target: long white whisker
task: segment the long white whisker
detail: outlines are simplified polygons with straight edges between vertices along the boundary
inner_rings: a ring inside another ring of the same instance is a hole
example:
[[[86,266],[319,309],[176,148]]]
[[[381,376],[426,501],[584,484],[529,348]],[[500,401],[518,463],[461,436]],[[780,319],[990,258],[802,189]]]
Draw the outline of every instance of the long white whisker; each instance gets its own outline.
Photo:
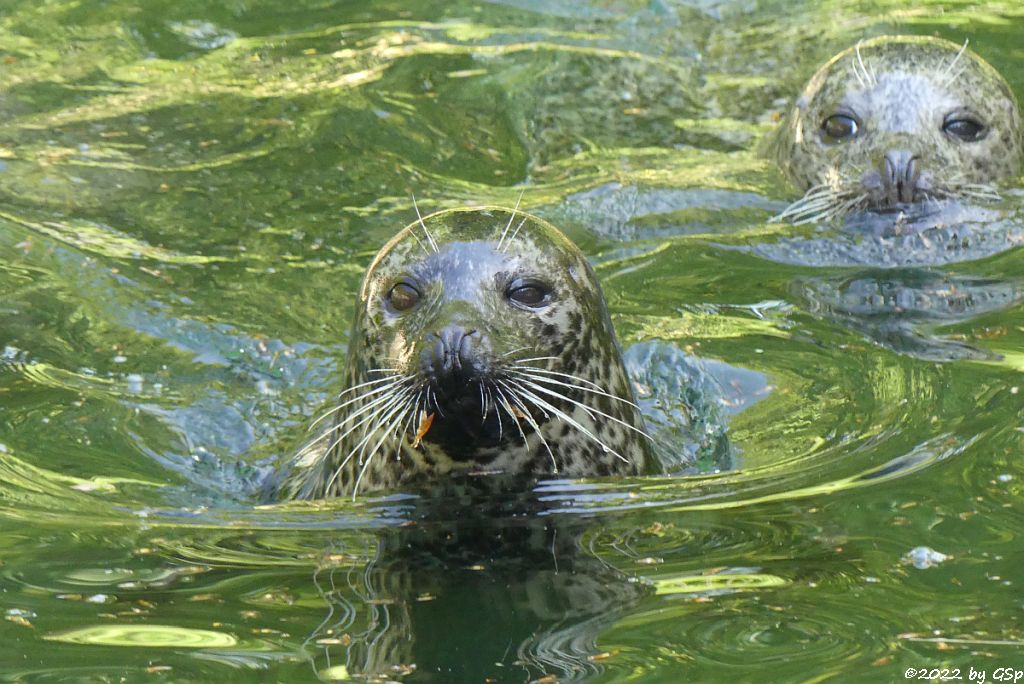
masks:
[[[945,77],[944,83],[948,84],[953,82],[960,75],[960,71],[954,74],[952,70],[959,61],[966,50],[970,40],[965,38],[964,43],[948,66],[943,72]]]
[[[378,452],[385,440],[392,434],[385,423],[376,429],[384,428],[381,437],[374,445],[365,459],[353,488],[353,500],[355,499],[362,479],[368,468],[373,458]],[[398,408],[402,411],[409,412],[411,407],[408,403],[403,403]],[[395,423],[400,425],[407,419],[400,415]],[[391,422],[391,417],[389,416],[385,422]],[[398,445],[399,451],[401,447],[400,441]]]
[[[533,361],[552,360],[560,360],[560,357],[552,356],[542,356],[540,357],[536,357],[521,359],[516,359],[515,362],[520,364]]]
[[[376,397],[347,416],[334,427],[341,427],[356,417],[367,411],[386,403],[391,397],[391,393],[385,392],[383,395]],[[403,385],[408,385],[408,380],[396,383],[387,387],[388,390],[393,391],[400,390]],[[355,401],[369,395],[369,393],[354,398]]]
[[[343,408],[368,397],[376,395],[389,390],[408,381],[404,378],[397,379],[391,378],[382,379],[390,382],[382,386],[363,393],[331,408],[311,423],[308,430],[310,430],[325,419]],[[359,386],[364,386],[375,383],[363,383]]]
[[[372,417],[374,409],[378,406],[387,401],[392,397],[392,393],[388,393],[383,396],[377,398],[365,405],[361,406],[356,410],[347,416],[344,420],[325,429],[304,445],[299,451],[304,451],[333,431],[340,430],[344,424],[362,416]],[[325,456],[331,452],[349,432],[365,422],[365,420],[357,423],[334,440],[324,451]],[[324,415],[329,416],[334,414],[334,410]],[[389,388],[393,392],[398,388]]]
[[[417,215],[418,221],[424,232],[426,237],[435,253],[439,253],[439,248],[433,237],[430,233],[424,222],[420,212],[414,195],[412,196],[415,211]]]
[[[525,215],[524,217],[515,230],[509,239],[509,247],[514,240],[529,217]]]
[[[578,381],[597,389],[603,389],[597,384],[584,378],[570,374],[562,372],[539,368],[532,366],[517,364],[512,364],[511,369],[518,371],[527,371],[531,373],[538,373],[546,375],[552,375]]]
[[[482,424],[486,421],[486,417],[494,403],[494,399],[492,389],[488,386],[486,389],[485,401],[484,405],[483,416],[481,424]]]
[[[363,419],[353,424],[347,429],[334,439],[330,446],[325,451],[325,455],[331,453],[342,441],[347,436],[360,427],[371,421],[380,414],[374,410],[379,406],[388,402],[388,401],[401,399],[406,394],[412,391],[412,388],[406,387],[405,389],[399,390],[379,398],[366,406],[362,407],[333,428],[339,430],[346,423],[355,418],[365,415]]]
[[[854,64],[854,72],[861,86],[866,89],[871,81],[862,58],[860,49],[863,39],[856,44],[855,49],[856,61]],[[857,69],[859,64],[860,70]]]
[[[352,392],[365,387],[394,381],[394,377],[383,377],[381,378],[376,378],[347,388],[338,395],[338,399]]]
[[[405,427],[400,431],[400,435],[413,435],[414,437],[418,433],[419,423],[416,423],[415,428],[415,432],[412,422],[418,415],[418,395],[420,390],[418,390],[411,399],[409,406],[409,413],[405,420]],[[399,459],[400,457],[400,448],[399,450]]]
[[[538,407],[548,410],[553,415],[574,427],[609,453],[611,453],[620,460],[626,463],[630,461],[596,437],[592,432],[570,416],[547,401],[515,382],[513,382],[523,397],[528,398],[535,403]]]
[[[548,383],[574,390],[596,394],[628,405],[639,410],[639,407],[634,402],[603,390],[599,388],[595,389],[590,387],[568,383],[558,380],[552,378],[535,376],[527,373],[518,372],[517,375],[535,382]]]
[[[386,412],[379,413],[374,416],[375,420],[370,428],[366,429],[364,435],[337,467],[325,488],[325,492],[329,492],[337,478],[358,450],[360,454],[359,464],[363,464],[362,454],[365,453],[365,448],[372,436],[397,413],[406,408],[404,401],[415,393],[416,389],[409,387],[402,391],[395,399],[395,406]]]
[[[495,413],[498,421],[499,433],[498,437],[498,441],[501,442],[503,437],[503,421],[501,415],[500,405],[496,399],[492,395],[492,399],[495,404]],[[515,422],[515,416],[510,414],[510,418]],[[500,392],[496,386],[495,388],[495,392]]]
[[[542,386],[532,381],[524,380],[525,384],[529,387],[535,390],[567,401],[579,407],[587,413],[593,418],[595,413],[621,425],[653,441],[653,438],[643,430],[625,421],[569,397]]]
[[[515,391],[506,384],[501,383],[509,392],[513,399],[518,405],[523,417],[531,426],[549,455],[552,465],[552,473],[557,474],[559,472],[556,459],[548,443],[542,433],[540,426],[532,416],[529,409]],[[524,446],[529,452],[528,442],[525,434],[518,420],[514,420],[517,427],[524,440]],[[508,404],[508,400],[500,390],[498,390],[506,404],[506,408],[511,416],[515,419],[515,413]]]
[[[432,399],[436,412],[443,417],[445,414],[441,408],[436,393],[431,386],[427,385],[427,401],[426,408],[429,409],[429,404]]]
[[[509,220],[500,237],[497,247],[497,251],[504,251],[503,243],[513,222],[521,202],[521,200],[525,192],[525,186],[521,191],[516,203],[510,215]]]

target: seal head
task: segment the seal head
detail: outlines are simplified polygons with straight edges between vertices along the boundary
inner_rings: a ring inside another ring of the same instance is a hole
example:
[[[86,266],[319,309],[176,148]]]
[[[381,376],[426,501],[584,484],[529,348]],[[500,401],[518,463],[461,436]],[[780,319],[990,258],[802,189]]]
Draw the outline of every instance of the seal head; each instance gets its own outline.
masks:
[[[793,184],[808,194],[777,217],[797,223],[826,220],[856,209],[894,210],[913,203],[948,198],[998,199],[993,183],[1019,173],[1022,155],[1021,116],[1014,95],[1000,73],[964,45],[930,37],[900,36],[869,39],[837,55],[814,74],[770,143],[774,158]]]
[[[552,225],[516,210],[488,208],[444,211],[419,220],[406,227],[377,254],[364,279],[356,311],[345,375],[347,387],[322,420],[328,425],[298,456],[278,495],[293,498],[319,498],[420,482],[455,472],[525,476],[549,474],[572,477],[639,473],[649,468],[650,450],[599,284],[581,251]]]

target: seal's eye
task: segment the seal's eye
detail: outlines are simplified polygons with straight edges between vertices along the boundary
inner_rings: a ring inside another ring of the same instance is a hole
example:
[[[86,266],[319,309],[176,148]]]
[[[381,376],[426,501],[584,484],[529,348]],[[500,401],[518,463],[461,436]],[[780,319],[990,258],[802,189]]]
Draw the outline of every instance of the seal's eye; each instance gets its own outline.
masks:
[[[985,137],[986,129],[983,124],[972,118],[961,115],[951,116],[943,123],[942,129],[946,134],[966,142],[975,142]]]
[[[552,291],[547,285],[539,281],[519,279],[510,284],[505,293],[507,298],[514,303],[527,308],[540,308],[549,304],[552,298]]]
[[[419,301],[421,297],[420,292],[410,284],[404,282],[400,282],[393,286],[388,293],[386,298],[391,307],[395,310],[401,312],[407,311],[414,307]]]
[[[827,143],[839,143],[856,137],[859,131],[859,125],[856,119],[846,114],[833,114],[824,120],[821,127],[822,132]]]

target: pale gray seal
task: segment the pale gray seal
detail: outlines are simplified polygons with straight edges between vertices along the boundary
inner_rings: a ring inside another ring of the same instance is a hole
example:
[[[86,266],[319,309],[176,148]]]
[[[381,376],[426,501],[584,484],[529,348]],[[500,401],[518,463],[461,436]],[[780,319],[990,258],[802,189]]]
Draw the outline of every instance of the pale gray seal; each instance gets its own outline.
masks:
[[[984,60],[964,46],[937,38],[914,36],[886,36],[864,41],[836,55],[811,78],[769,143],[771,154],[794,185],[807,194],[775,218],[797,223],[820,222],[860,209],[889,210],[913,203],[944,199],[999,199],[994,184],[1019,173],[1022,156],[1021,117],[1015,97],[1004,78]]]

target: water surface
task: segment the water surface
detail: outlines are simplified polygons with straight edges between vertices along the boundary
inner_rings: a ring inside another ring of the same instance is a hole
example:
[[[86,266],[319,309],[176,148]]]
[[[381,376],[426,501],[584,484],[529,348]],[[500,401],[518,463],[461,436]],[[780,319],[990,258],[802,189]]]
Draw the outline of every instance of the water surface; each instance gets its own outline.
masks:
[[[337,681],[368,671],[403,681],[903,681],[906,668],[1024,668],[1021,519],[1024,339],[1020,253],[1010,244],[969,258],[910,265],[782,258],[794,240],[823,240],[815,229],[767,223],[793,196],[755,148],[819,62],[863,37],[899,31],[966,39],[1024,94],[1023,10],[1010,3],[699,1],[507,2],[6,2],[0,4],[0,588],[0,674],[13,681]],[[513,205],[522,192],[522,206],[560,225],[593,257],[624,345],[663,343],[722,368],[738,369],[735,410],[720,406],[736,461],[678,477],[541,485],[526,517],[499,500],[476,517],[405,495],[270,507],[254,504],[250,487],[300,445],[312,416],[334,392],[359,278],[376,249],[412,217],[411,194],[427,210],[477,203]],[[1013,219],[1021,198],[1011,193],[991,211]]]

